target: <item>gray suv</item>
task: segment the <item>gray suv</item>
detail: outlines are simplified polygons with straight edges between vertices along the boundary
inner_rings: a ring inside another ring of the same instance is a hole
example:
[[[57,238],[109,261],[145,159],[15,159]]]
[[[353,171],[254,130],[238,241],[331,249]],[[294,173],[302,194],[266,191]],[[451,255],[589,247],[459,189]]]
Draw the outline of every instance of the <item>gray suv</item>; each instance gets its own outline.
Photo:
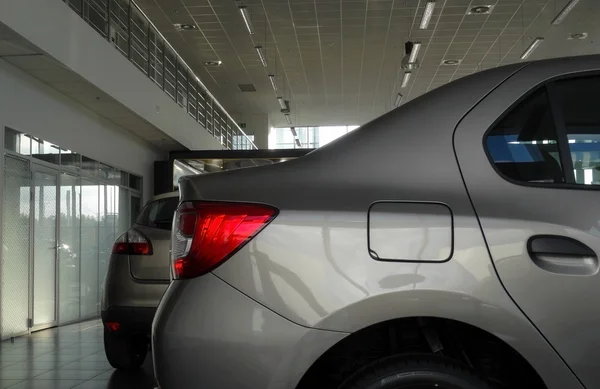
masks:
[[[466,76],[413,100],[304,157],[282,164],[181,179],[181,201],[174,221],[172,263],[175,278],[162,299],[153,324],[153,353],[156,377],[161,389],[217,388],[224,389],[288,389],[293,388],[388,389],[420,388],[465,389],[513,388],[600,389],[600,276],[599,271],[600,233],[600,55],[513,64]]]
[[[178,203],[178,193],[169,193],[156,197],[145,205],[132,228],[123,234],[114,242],[104,286],[101,305],[101,315],[104,326],[104,340],[106,356],[113,367],[125,370],[137,369],[144,361],[148,350],[152,320],[159,302],[170,281],[170,241],[173,216]]]

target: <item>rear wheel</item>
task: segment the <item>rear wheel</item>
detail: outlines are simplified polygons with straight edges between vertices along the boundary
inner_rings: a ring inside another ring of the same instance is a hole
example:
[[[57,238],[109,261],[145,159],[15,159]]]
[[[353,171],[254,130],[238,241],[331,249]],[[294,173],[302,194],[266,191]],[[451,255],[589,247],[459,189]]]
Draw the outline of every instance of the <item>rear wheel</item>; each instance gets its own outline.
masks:
[[[361,370],[342,385],[340,389],[443,389],[493,389],[490,384],[470,369],[446,358],[434,356],[416,356],[412,357],[393,357],[376,362]]]
[[[106,356],[111,366],[119,370],[130,371],[139,369],[146,357],[148,350],[148,342],[146,338],[142,336],[129,334],[119,334],[112,332],[105,328],[104,331],[104,343]]]

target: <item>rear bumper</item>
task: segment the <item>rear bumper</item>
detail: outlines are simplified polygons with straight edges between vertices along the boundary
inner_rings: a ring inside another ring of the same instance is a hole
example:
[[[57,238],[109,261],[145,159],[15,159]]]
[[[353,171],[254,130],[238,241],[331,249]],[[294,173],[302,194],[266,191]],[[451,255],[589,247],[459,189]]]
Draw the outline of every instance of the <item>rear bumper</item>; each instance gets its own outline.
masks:
[[[133,333],[150,336],[152,326],[152,322],[156,312],[156,308],[146,307],[111,307],[104,311],[101,312],[102,323],[113,322],[118,322],[120,326],[118,333],[124,334]]]
[[[152,346],[156,379],[161,389],[189,389],[201,387],[227,389],[287,389],[295,387],[304,373],[315,360],[330,347],[347,335],[343,333],[312,329],[297,325],[278,315],[241,293],[212,274],[208,274],[197,279],[173,282],[162,299],[155,317],[152,334]]]

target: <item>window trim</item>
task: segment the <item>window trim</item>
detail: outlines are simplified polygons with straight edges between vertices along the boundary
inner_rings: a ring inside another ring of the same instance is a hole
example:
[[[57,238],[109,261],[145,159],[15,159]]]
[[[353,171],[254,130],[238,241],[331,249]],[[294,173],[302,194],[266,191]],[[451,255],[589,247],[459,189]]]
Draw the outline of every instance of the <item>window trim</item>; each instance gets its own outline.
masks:
[[[600,191],[600,185],[593,185],[577,184],[574,177],[572,161],[570,154],[569,145],[564,122],[560,122],[560,126],[555,122],[555,128],[557,135],[557,142],[561,165],[566,182],[561,184],[551,183],[540,183],[520,181],[507,176],[501,173],[495,163],[487,147],[487,138],[500,122],[521,103],[535,93],[544,87],[547,96],[551,113],[556,122],[557,117],[554,111],[559,111],[558,117],[562,117],[562,110],[558,105],[556,98],[556,94],[552,94],[548,88],[549,85],[553,85],[557,81],[568,79],[591,77],[600,77],[600,70],[586,70],[584,71],[574,72],[558,75],[547,79],[535,85],[521,96],[514,102],[496,119],[484,133],[482,139],[482,146],[485,154],[491,166],[498,176],[506,181],[515,185],[527,187],[549,189],[558,189]],[[566,167],[563,156],[563,147],[567,150],[568,163],[571,167],[569,177],[565,172]]]

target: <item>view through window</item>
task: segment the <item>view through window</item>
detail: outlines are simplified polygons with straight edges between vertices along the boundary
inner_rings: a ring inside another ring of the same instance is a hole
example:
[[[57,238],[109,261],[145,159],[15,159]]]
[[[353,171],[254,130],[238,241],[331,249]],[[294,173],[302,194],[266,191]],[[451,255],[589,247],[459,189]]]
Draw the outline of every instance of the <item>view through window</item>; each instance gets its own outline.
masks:
[[[323,146],[344,135],[354,130],[360,126],[350,125],[348,126],[325,126],[303,127],[294,127],[272,128],[269,134],[269,149],[285,149],[308,148],[317,148]]]

